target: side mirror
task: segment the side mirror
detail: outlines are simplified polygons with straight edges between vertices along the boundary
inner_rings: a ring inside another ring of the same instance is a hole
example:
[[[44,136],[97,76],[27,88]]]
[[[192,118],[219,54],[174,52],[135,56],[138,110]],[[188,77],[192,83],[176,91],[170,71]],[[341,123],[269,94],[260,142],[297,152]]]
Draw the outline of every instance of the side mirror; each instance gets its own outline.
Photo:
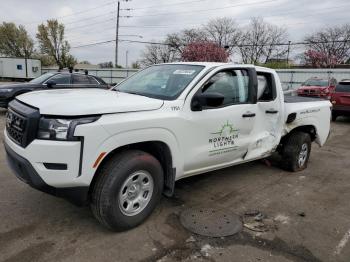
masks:
[[[51,88],[56,85],[56,82],[52,81],[54,80],[50,80],[46,82],[47,87],[50,88]]]
[[[202,93],[194,96],[191,103],[191,107],[192,111],[202,111],[203,107],[218,107],[222,105],[224,101],[225,97],[221,93],[209,92],[207,93]]]

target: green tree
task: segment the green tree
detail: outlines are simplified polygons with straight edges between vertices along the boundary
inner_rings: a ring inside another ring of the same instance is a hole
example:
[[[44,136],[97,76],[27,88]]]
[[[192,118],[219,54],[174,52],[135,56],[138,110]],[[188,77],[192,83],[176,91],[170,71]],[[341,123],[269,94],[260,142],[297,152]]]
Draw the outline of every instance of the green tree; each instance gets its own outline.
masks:
[[[0,26],[0,54],[16,57],[26,57],[28,58],[32,56],[34,52],[34,46],[33,41],[27,32],[23,25],[19,25],[18,27],[13,23],[9,23],[3,22]]]
[[[64,67],[71,68],[71,67],[73,68],[77,63],[77,59],[73,56],[71,54],[68,54],[64,55],[62,60],[63,62]]]
[[[133,68],[131,69],[140,69],[141,67],[139,62],[138,61],[134,61],[136,62],[133,62],[131,67]]]
[[[98,64],[99,67],[102,68],[113,68],[113,62],[109,61],[111,62],[103,62]]]
[[[38,33],[36,34],[39,44],[40,52],[43,54],[53,58],[58,66],[61,68],[74,66],[77,62],[75,58],[69,54],[70,47],[69,42],[65,40],[64,33],[65,29],[63,24],[59,24],[57,20],[48,20],[46,25],[42,24],[38,26]]]
[[[55,60],[50,56],[43,54],[39,54],[35,53],[33,56],[33,58],[41,60],[41,65],[44,66],[55,66],[56,64]]]

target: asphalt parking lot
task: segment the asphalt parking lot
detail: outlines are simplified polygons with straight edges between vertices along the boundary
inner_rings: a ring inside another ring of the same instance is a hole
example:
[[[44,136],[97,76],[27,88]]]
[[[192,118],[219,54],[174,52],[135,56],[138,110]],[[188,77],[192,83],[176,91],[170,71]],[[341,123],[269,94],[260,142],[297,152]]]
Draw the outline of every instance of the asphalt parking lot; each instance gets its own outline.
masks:
[[[349,261],[350,257],[350,218],[350,160],[350,119],[340,118],[338,122],[332,124],[332,133],[327,145],[322,148],[314,145],[308,169],[299,173],[289,173],[281,170],[275,165],[270,166],[262,161],[258,161],[194,177],[177,182],[176,189],[176,196],[170,199],[164,197],[160,205],[149,219],[142,225],[135,229],[121,233],[112,233],[102,227],[93,217],[88,207],[78,208],[65,201],[34,190],[18,180],[7,167],[4,149],[0,148],[0,261],[194,261]],[[246,228],[237,235],[221,238],[210,238],[198,236],[184,229],[179,222],[179,214],[188,207],[210,207],[238,214],[243,218],[246,211],[257,210],[264,215],[264,232],[259,232]],[[4,129],[4,110],[0,110],[0,130]]]

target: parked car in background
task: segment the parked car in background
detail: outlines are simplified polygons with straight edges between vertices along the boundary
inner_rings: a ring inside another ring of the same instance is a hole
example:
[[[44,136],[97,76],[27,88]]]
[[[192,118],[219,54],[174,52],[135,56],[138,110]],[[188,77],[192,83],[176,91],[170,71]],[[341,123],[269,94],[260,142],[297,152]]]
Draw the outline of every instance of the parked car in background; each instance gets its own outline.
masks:
[[[332,120],[334,121],[336,120],[338,116],[350,116],[350,80],[341,80],[336,87],[334,92],[333,92],[331,97],[331,101],[333,105],[332,112]]]
[[[334,90],[337,83],[337,80],[333,78],[327,79],[316,78],[313,78],[309,79],[304,83],[302,85],[297,91],[297,94],[300,96],[316,97],[328,99],[328,101],[331,97],[331,94]]]
[[[97,88],[108,89],[109,85],[102,80],[102,79],[98,77],[80,73],[61,72],[45,73],[39,77],[32,80],[30,82],[17,84],[3,85],[0,86],[0,107],[7,108],[9,102],[11,101],[18,95],[32,91],[48,89],[76,88]]]

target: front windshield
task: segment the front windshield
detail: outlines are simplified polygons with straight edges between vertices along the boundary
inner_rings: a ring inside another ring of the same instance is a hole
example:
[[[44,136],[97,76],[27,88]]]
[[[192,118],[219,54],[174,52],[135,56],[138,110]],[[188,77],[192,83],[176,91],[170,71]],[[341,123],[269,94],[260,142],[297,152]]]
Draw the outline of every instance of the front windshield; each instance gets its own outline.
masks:
[[[192,80],[203,70],[204,66],[177,64],[166,64],[162,65],[155,65],[139,72],[118,85],[115,90],[122,92],[136,94],[164,100],[172,100],[179,96]]]
[[[305,86],[313,86],[326,87],[328,86],[328,82],[327,80],[313,79],[312,80],[308,80],[305,84]]]
[[[46,73],[42,75],[41,76],[30,81],[30,83],[36,84],[40,84],[44,82],[49,78],[55,74],[53,73]]]

